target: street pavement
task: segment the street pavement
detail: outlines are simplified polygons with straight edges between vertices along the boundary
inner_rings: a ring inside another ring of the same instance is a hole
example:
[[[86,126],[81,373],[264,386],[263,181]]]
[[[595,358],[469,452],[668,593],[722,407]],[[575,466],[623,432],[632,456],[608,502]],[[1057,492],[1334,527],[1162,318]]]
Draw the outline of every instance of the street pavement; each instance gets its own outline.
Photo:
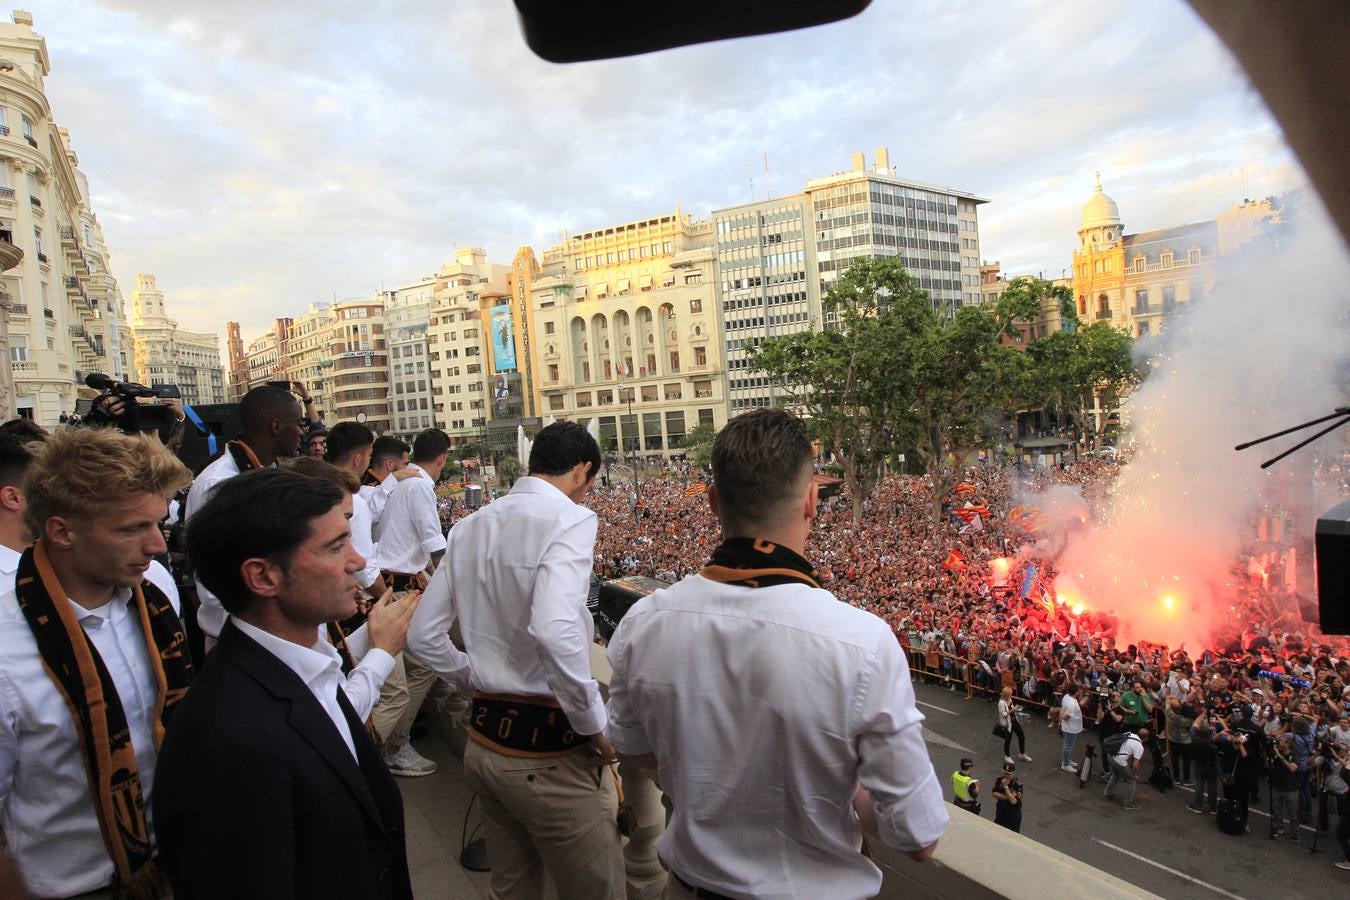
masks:
[[[1059,770],[1060,738],[1041,712],[1021,720],[1032,762],[1017,760],[1015,739],[1013,749],[1018,775],[1025,787],[1022,834],[1159,895],[1171,898],[1255,898],[1302,896],[1350,896],[1350,873],[1332,866],[1342,857],[1331,833],[1321,835],[1317,854],[1310,854],[1313,832],[1303,829],[1298,846],[1285,838],[1270,840],[1270,818],[1252,809],[1249,834],[1231,837],[1219,831],[1213,816],[1193,814],[1184,808],[1193,793],[1180,787],[1161,793],[1142,781],[1137,790],[1135,811],[1102,799],[1103,782],[1095,778],[1080,789],[1078,776]],[[991,734],[996,718],[995,704],[982,698],[967,701],[962,690],[954,693],[942,686],[916,685],[930,757],[950,801],[950,777],[962,756],[974,758],[984,794],[983,815],[992,820],[994,803],[989,794],[1002,764],[1002,741]],[[1075,751],[1081,760],[1085,743],[1097,741],[1086,731]],[[1262,811],[1269,800],[1264,783],[1261,794]]]
[[[1080,790],[1078,777],[1059,770],[1059,738],[1040,712],[1022,720],[1033,762],[1018,761],[1018,774],[1025,786],[1022,834],[1166,898],[1257,898],[1350,896],[1350,874],[1331,865],[1341,858],[1332,834],[1321,835],[1318,854],[1309,854],[1313,833],[1303,830],[1300,844],[1269,838],[1269,818],[1253,810],[1250,834],[1232,837],[1218,831],[1213,816],[1192,814],[1183,808],[1193,795],[1178,787],[1163,794],[1143,782],[1137,790],[1135,811],[1101,799],[1102,783],[1096,779]],[[463,780],[460,761],[434,733],[416,740],[419,751],[442,766],[434,776],[398,780],[403,792],[413,886],[418,898],[487,898],[487,876],[466,872],[457,862],[465,824],[471,834],[478,821],[477,811],[468,809],[471,795]],[[981,698],[969,701],[941,686],[916,685],[929,753],[947,798],[951,799],[950,776],[962,756],[972,756],[985,791],[983,815],[992,820],[994,804],[989,792],[1002,763],[1002,743],[990,734],[995,718],[995,704]],[[900,897],[899,884],[884,884],[881,898]],[[1009,878],[1034,878],[1034,868],[1009,874]],[[1080,759],[1087,739],[1086,734],[1076,751]],[[1269,796],[1263,784],[1261,800],[1266,803]]]

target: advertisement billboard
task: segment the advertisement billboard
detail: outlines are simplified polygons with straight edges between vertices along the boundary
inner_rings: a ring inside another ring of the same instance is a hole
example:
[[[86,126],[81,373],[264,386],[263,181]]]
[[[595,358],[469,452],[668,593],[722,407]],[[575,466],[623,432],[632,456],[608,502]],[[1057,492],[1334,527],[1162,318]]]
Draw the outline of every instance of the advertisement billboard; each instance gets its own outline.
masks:
[[[516,358],[512,328],[512,315],[510,306],[506,304],[490,307],[489,316],[494,367],[497,372],[513,371],[517,369]]]
[[[493,419],[520,419],[523,415],[522,381],[519,372],[499,372],[493,379]]]

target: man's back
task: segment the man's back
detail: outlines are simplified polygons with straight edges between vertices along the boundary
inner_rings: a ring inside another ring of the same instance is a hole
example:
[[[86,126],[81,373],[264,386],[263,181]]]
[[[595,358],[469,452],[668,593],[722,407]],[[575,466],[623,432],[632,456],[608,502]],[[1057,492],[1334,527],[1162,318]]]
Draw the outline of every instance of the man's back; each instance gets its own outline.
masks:
[[[880,889],[880,871],[858,853],[861,833],[851,802],[859,782],[871,790],[883,842],[906,851],[926,846],[938,839],[947,820],[939,785],[926,755],[905,661],[889,628],[877,617],[836,601],[830,593],[801,584],[754,588],[716,583],[697,575],[639,601],[626,616],[611,646],[611,738],[620,750],[645,745],[661,763],[660,782],[673,803],[673,818],[660,843],[662,859],[675,872],[735,894],[816,897],[868,896]]]

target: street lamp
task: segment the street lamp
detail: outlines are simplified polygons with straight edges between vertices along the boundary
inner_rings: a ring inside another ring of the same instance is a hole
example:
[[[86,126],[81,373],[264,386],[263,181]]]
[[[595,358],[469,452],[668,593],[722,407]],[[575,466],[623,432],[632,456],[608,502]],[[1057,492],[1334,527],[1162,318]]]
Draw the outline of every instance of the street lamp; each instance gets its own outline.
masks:
[[[631,462],[634,485],[634,515],[635,523],[639,522],[640,496],[640,481],[637,468],[637,452],[638,430],[636,420],[633,413],[634,388],[630,386],[627,390],[627,401],[629,419],[633,419],[634,428],[633,445],[633,451]]]

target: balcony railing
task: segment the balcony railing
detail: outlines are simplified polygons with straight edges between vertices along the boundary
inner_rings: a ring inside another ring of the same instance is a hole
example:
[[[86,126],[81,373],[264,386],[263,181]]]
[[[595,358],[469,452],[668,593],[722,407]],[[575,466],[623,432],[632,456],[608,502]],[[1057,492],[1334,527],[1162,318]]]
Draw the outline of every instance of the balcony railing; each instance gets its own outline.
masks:
[[[79,281],[77,277],[73,276],[66,276],[65,281],[65,286],[68,288],[79,288]]]
[[[50,319],[55,319],[55,315],[53,310],[49,308],[44,308],[43,313],[45,318]]]
[[[0,198],[13,200],[15,196],[15,189],[8,187],[0,187]]]
[[[10,128],[6,125],[0,125],[0,135],[8,135],[10,132]]]
[[[35,207],[40,208],[43,206],[39,198],[34,195],[30,195],[30,204]]]
[[[38,147],[38,143],[36,139],[30,134],[25,134],[24,137],[25,141],[32,147],[36,149]]]
[[[27,304],[11,304],[10,308],[9,308],[11,316],[29,316],[29,311]]]
[[[45,264],[49,262],[49,260],[46,254],[40,251],[36,254],[39,262]]]

